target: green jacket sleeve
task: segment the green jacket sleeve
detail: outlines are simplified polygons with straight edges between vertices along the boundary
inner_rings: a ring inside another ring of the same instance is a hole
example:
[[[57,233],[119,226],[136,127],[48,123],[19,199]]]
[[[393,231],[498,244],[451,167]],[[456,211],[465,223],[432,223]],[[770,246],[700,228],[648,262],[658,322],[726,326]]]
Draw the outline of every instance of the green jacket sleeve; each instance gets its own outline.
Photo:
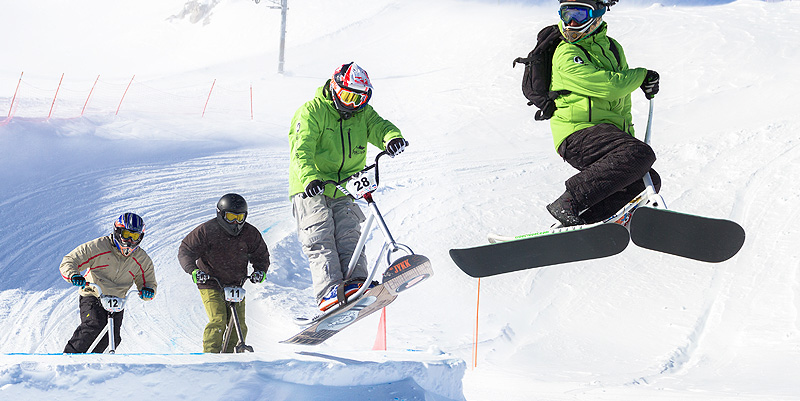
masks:
[[[638,88],[643,81],[647,70],[643,68],[628,69],[618,72],[602,69],[587,60],[584,52],[578,46],[560,45],[554,55],[554,82],[558,82],[558,90],[565,89],[580,95],[610,100],[619,99],[629,94]]]
[[[370,113],[366,116],[368,120],[367,124],[368,130],[368,141],[381,150],[385,150],[386,143],[395,138],[401,138],[402,136],[400,130],[391,122],[382,118],[374,109],[370,107],[363,112]]]

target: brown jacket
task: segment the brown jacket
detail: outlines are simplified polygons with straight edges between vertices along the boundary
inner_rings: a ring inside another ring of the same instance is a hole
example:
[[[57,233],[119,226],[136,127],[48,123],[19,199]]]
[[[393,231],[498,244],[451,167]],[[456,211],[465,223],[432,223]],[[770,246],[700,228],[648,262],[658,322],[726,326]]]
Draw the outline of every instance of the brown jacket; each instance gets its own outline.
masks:
[[[80,245],[64,257],[59,268],[62,276],[66,281],[70,281],[71,276],[75,274],[83,274],[87,282],[98,284],[103,294],[123,298],[134,283],[139,291],[144,287],[156,290],[157,285],[155,277],[153,263],[145,251],[140,247],[127,257],[120,253],[110,236],[104,236]],[[80,296],[100,296],[94,288],[87,286],[79,291]]]
[[[258,229],[246,222],[239,236],[232,236],[227,233],[214,218],[198,226],[183,239],[179,248],[178,256],[179,262],[184,271],[191,273],[197,268],[216,278],[224,285],[241,285],[243,280],[248,274],[248,263],[252,263],[254,270],[267,271],[270,264],[268,249]],[[197,284],[198,288],[220,288],[213,279],[204,284]]]

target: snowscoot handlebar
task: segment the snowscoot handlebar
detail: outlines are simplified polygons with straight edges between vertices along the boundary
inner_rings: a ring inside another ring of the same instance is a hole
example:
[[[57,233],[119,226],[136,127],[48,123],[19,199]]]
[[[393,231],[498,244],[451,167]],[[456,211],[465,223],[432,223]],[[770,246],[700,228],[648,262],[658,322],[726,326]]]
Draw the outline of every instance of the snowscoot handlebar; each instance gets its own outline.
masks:
[[[129,289],[126,293],[124,297],[119,297],[103,294],[102,290],[99,285],[91,282],[86,282],[82,288],[91,287],[98,293],[98,296],[104,309],[110,313],[122,311],[123,310],[128,297],[132,293],[138,293],[138,289]]]
[[[213,276],[209,276],[209,279],[216,281],[223,293],[223,298],[228,302],[240,302],[244,299],[246,292],[243,286],[246,281],[251,277],[249,275],[242,278],[238,284],[230,284],[224,285],[220,280]]]
[[[366,194],[374,192],[377,188],[379,183],[378,164],[381,157],[388,154],[386,151],[382,151],[375,156],[375,162],[356,173],[340,181],[328,180],[322,181],[326,185],[334,185],[340,191],[346,195],[355,199],[366,198]],[[362,177],[361,180],[354,181],[349,191],[347,187],[355,177]],[[301,198],[307,198],[306,194],[302,193]],[[372,169],[374,169],[374,174],[370,174]]]
[[[237,284],[223,284],[218,278],[209,275],[209,279],[214,280],[218,284],[220,288],[235,286],[236,287],[242,287],[246,281],[250,278],[250,275],[243,277],[239,283]]]

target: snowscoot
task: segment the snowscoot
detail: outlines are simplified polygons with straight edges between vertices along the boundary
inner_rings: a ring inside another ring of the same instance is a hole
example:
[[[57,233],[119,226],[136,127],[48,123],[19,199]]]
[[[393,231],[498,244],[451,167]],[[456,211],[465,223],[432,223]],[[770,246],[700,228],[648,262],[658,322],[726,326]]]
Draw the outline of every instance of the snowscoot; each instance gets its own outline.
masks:
[[[217,282],[219,286],[224,292],[223,296],[230,311],[231,317],[224,332],[222,345],[220,353],[225,353],[229,342],[231,333],[235,329],[238,336],[238,341],[234,348],[234,353],[254,352],[253,347],[245,344],[239,318],[236,308],[237,304],[244,300],[246,292],[242,286],[246,280],[250,278],[249,276],[244,277],[238,285],[234,285],[224,286],[216,277],[210,276],[208,277]]]
[[[356,293],[347,298],[346,303],[338,303],[326,311],[312,318],[298,317],[293,320],[299,326],[309,326],[304,331],[283,342],[310,345],[318,344],[347,326],[390,303],[396,298],[397,294],[415,286],[433,275],[430,260],[423,255],[415,254],[411,248],[396,241],[390,232],[371,194],[378,189],[379,181],[379,159],[387,153],[383,150],[375,158],[375,162],[342,181],[328,180],[324,183],[333,185],[340,191],[356,200],[363,199],[367,203],[370,213],[362,229],[358,242],[349,262],[344,281],[350,279],[373,226],[376,222],[384,240],[382,247],[365,282]],[[375,279],[385,254],[387,265],[382,276],[382,282],[374,287],[370,285]],[[402,251],[405,255],[393,260],[392,255]]]
[[[114,327],[114,319],[113,314],[124,310],[127,297],[132,293],[137,292],[136,288],[129,290],[123,298],[104,294],[98,285],[87,281],[84,287],[88,286],[93,288],[97,291],[101,305],[107,312],[107,324],[92,343],[88,349],[89,352],[95,348],[106,334],[108,335],[108,347],[102,352],[114,354],[116,350]]]
[[[662,196],[656,192],[650,173],[646,172],[643,178],[645,188],[641,193],[612,216],[600,222],[566,227],[556,224],[550,228],[539,232],[514,236],[507,236],[491,233],[487,236],[491,245],[450,250],[450,256],[461,270],[473,277],[482,277],[552,265],[611,256],[623,252],[630,240],[639,247],[695,260],[712,263],[722,262],[736,255],[743,245],[746,231],[737,223],[729,220],[676,212],[668,209]],[[644,143],[649,145],[652,131],[653,101],[651,97]]]

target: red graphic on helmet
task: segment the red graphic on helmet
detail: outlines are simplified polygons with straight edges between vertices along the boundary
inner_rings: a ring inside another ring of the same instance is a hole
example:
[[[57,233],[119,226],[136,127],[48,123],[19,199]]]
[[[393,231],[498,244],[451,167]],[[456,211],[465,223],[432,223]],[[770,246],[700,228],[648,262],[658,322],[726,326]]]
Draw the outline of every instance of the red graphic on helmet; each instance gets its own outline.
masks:
[[[371,97],[373,88],[369,78],[367,72],[355,63],[348,63],[336,69],[331,80],[330,88],[335,105],[338,110],[344,112],[354,112],[359,110],[365,106]]]

